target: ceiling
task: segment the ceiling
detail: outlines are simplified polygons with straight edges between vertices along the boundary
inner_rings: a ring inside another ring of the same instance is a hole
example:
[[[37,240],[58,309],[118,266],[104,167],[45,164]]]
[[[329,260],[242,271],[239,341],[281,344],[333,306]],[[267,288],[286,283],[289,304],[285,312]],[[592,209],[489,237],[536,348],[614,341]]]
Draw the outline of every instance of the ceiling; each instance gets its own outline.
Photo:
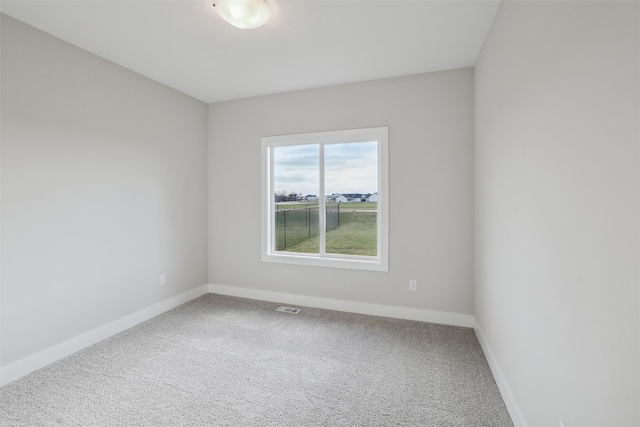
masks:
[[[500,0],[442,0],[267,0],[275,14],[266,26],[252,30],[239,30],[222,21],[215,13],[210,0],[183,0],[161,1],[148,0],[10,1],[1,0],[1,12],[115,63],[208,103],[317,87],[474,66],[499,6]]]

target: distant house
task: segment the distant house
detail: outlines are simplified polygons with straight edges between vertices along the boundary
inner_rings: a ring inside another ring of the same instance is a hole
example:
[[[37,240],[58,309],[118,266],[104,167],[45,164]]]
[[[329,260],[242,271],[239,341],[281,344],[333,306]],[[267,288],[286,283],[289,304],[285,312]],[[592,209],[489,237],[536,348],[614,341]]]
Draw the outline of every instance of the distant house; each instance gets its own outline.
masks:
[[[316,201],[318,200],[318,196],[316,195],[308,195],[303,198],[307,200],[308,201]]]
[[[336,202],[367,202],[368,200],[368,195],[359,193],[344,193],[346,194],[341,194],[336,197]]]
[[[368,201],[371,202],[377,202],[378,200],[378,195],[377,193],[373,193],[368,196]]]

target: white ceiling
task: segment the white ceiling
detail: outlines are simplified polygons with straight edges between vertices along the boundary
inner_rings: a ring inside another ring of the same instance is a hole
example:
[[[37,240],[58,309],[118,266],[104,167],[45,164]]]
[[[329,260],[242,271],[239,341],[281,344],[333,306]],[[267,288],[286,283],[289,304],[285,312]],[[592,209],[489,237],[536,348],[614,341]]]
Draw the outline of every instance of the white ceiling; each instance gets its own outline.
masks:
[[[213,11],[212,0],[188,0],[156,1],[152,0],[4,1],[0,2],[0,10],[8,15],[113,62],[208,103],[331,85],[474,66],[501,1],[465,0],[267,0],[274,10],[274,17],[266,26],[253,30],[239,30],[222,21]]]

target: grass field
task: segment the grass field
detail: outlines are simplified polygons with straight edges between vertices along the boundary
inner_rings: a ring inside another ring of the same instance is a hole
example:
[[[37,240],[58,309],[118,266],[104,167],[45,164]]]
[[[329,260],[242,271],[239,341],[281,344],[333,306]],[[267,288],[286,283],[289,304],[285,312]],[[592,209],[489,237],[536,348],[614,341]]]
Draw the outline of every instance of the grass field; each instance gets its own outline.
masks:
[[[377,210],[377,202],[355,202],[353,203],[348,202],[344,203],[339,203],[341,211],[356,210]]]
[[[294,209],[302,209],[310,207],[317,207],[319,203],[315,202],[283,202],[279,203],[275,203],[275,210]]]
[[[340,203],[340,227],[326,233],[326,252],[338,254],[377,256],[377,220],[376,203]],[[300,242],[286,247],[286,251],[302,253],[319,253],[319,237],[316,233],[309,238],[309,227],[291,227],[287,226],[287,242]],[[277,234],[278,244],[282,244],[283,234],[280,228]]]

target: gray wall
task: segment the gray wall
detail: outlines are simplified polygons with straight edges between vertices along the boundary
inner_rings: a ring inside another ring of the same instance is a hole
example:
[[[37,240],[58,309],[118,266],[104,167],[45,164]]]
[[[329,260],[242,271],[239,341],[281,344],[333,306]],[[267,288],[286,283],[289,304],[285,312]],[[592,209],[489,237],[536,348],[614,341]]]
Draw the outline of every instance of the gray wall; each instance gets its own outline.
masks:
[[[503,2],[476,68],[476,266],[475,315],[526,422],[531,426],[581,425],[640,425],[639,360],[639,138],[639,2]]]
[[[2,365],[9,363],[185,291],[207,283],[206,184],[207,105],[193,99],[2,15],[2,111]],[[166,272],[169,284],[159,287],[159,275]]]
[[[309,296],[468,314],[472,313],[473,215],[473,69],[461,69],[450,71],[345,85],[213,104],[209,107],[209,278],[211,283]],[[267,136],[368,127],[389,126],[390,230],[388,273],[286,265],[261,262],[261,188],[260,137]],[[408,292],[409,279],[418,279],[419,292]]]

